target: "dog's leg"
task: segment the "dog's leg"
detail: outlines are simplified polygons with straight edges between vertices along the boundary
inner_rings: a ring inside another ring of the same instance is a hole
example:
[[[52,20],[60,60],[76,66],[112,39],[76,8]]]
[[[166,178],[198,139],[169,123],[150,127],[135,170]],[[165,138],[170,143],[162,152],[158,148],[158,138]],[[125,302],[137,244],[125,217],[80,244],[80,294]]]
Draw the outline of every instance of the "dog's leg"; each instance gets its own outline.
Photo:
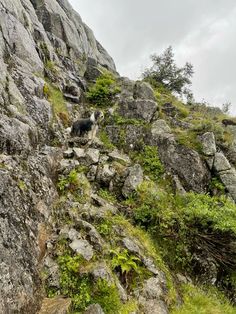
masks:
[[[93,143],[95,137],[98,130],[98,125],[94,125],[92,128],[92,130],[88,132],[88,142],[85,146],[85,150],[86,149]]]

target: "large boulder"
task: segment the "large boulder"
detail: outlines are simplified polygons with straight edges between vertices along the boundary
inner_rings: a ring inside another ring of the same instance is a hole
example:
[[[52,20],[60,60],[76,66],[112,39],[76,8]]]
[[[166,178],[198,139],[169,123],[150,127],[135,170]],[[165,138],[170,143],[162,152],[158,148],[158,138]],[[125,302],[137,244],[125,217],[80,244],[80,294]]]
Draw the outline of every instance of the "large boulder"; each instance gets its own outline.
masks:
[[[150,122],[154,116],[158,108],[157,104],[156,102],[152,100],[142,99],[138,99],[136,100],[127,100],[121,103],[120,104],[118,111],[119,115],[120,115],[125,118],[130,119],[137,119],[142,120],[145,122]]]
[[[132,193],[136,191],[137,187],[142,183],[143,179],[143,171],[140,165],[139,164],[135,164],[135,165],[129,168],[129,172],[128,176],[125,181],[124,185],[122,189],[122,193],[125,197],[129,197]]]
[[[215,137],[213,132],[206,132],[208,133],[204,133],[201,137],[202,149],[203,154],[207,156],[214,156],[216,152],[216,148]]]
[[[133,95],[134,99],[146,99],[156,101],[156,100],[153,89],[152,88],[147,82],[137,81],[134,86]]]
[[[165,302],[164,301],[167,294],[166,280],[164,275],[160,273],[159,276],[148,278],[150,279],[146,280],[142,289],[138,300],[142,307],[143,311],[144,314],[168,314],[169,312]]]
[[[203,193],[207,191],[210,180],[211,175],[209,170],[205,162],[197,152],[185,146],[177,144],[172,137],[167,137],[159,139],[157,143],[159,155],[161,160],[168,171],[179,178],[181,183],[183,187],[186,191],[194,191],[199,193]]]

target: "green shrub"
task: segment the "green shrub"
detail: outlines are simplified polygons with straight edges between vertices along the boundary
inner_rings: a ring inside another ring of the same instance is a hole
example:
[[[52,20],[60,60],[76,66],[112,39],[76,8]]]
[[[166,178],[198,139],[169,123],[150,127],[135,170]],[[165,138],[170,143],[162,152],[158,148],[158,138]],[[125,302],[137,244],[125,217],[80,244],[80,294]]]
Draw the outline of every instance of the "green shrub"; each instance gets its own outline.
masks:
[[[121,305],[121,303],[118,291],[115,285],[114,284],[110,284],[106,281],[101,279],[99,279],[95,284],[93,288],[93,293],[92,297],[93,303],[97,303],[100,304],[106,314],[109,314],[120,313]]]
[[[66,189],[73,191],[77,186],[78,184],[78,177],[77,179],[78,174],[76,170],[72,170],[67,177],[64,177],[64,176],[59,179],[57,186],[59,190],[63,195],[65,191],[66,191]]]
[[[73,256],[67,255],[63,255],[58,257],[58,262],[60,273],[60,293],[63,295],[72,299],[72,303],[73,309],[78,311],[83,310],[91,303],[91,284],[87,276],[83,276],[83,277],[79,275],[79,268],[81,263],[83,259],[80,255]]]
[[[140,163],[144,170],[145,174],[149,176],[152,180],[156,181],[156,180],[160,179],[160,178],[164,172],[164,168],[158,156],[158,152],[157,147],[151,146],[144,146],[143,151],[141,151],[137,154],[135,155],[134,160],[139,163]]]
[[[58,258],[58,262],[60,274],[60,294],[61,294],[72,299],[72,310],[77,312],[83,312],[88,305],[98,303],[101,305],[105,313],[108,314],[119,313],[119,309],[121,308],[121,304],[118,291],[115,285],[109,283],[105,280],[101,279],[94,281],[94,279],[87,275],[81,275],[79,271],[81,266],[83,266],[84,262],[83,258],[80,255],[72,256],[69,254],[63,255]],[[55,291],[53,291],[52,291],[50,296],[55,296]]]
[[[214,176],[211,180],[209,187],[209,189],[213,196],[214,195],[221,195],[225,193],[225,187],[223,183],[221,182],[219,178],[215,177]]]
[[[111,105],[115,95],[119,93],[120,92],[120,88],[118,86],[114,77],[109,71],[103,73],[100,77],[98,77],[95,84],[89,88],[89,90],[86,95],[88,100],[93,104],[94,104],[100,107],[106,107]]]
[[[235,265],[235,254],[230,244],[229,237],[236,238],[236,206],[224,197],[211,197],[208,195],[189,193],[183,196],[170,194],[164,192],[160,192],[156,195],[149,192],[149,188],[140,192],[139,190],[136,201],[138,206],[134,209],[134,216],[136,223],[151,232],[159,244],[163,249],[163,253],[167,261],[171,264],[183,268],[191,267],[192,253],[201,247],[220,264],[231,265]]]
[[[89,199],[90,195],[90,185],[86,177],[83,173],[79,172],[74,169],[70,172],[68,176],[62,176],[59,180],[57,184],[58,189],[61,194],[62,195],[66,195],[69,191],[75,198],[75,200],[81,203],[84,203]]]

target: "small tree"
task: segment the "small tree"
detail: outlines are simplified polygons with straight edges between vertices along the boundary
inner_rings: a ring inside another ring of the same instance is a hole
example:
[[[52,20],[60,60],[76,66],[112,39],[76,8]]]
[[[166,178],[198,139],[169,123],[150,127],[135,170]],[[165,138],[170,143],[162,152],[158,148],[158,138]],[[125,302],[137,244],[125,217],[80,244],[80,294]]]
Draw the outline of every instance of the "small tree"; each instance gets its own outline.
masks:
[[[183,94],[190,98],[191,92],[188,87],[191,83],[191,78],[194,72],[192,64],[187,62],[184,67],[180,68],[175,64],[173,49],[170,45],[161,55],[152,54],[150,59],[154,62],[151,68],[145,70],[143,74],[143,78],[148,81],[155,86],[162,85],[172,92],[175,92],[181,95]]]

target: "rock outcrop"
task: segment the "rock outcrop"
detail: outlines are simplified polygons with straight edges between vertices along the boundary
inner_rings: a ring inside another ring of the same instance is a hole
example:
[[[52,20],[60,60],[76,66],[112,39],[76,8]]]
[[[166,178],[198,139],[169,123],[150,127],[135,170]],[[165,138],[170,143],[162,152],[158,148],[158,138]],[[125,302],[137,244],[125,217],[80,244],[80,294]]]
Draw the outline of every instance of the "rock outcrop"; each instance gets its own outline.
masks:
[[[208,193],[211,180],[217,173],[228,195],[236,202],[236,171],[230,158],[219,146],[212,132],[202,132],[198,139],[202,144],[202,152],[180,143],[172,126],[187,130],[192,128],[192,123],[179,120],[182,111],[170,103],[160,104],[152,88],[148,83],[119,77],[112,59],[67,0],[0,0],[0,176],[0,314],[41,314],[66,313],[74,307],[80,312],[99,314],[116,312],[119,306],[126,313],[154,313],[169,314],[169,298],[174,291],[175,282],[156,249],[154,243],[145,232],[135,225],[138,219],[143,220],[145,229],[160,208],[152,207],[153,200],[157,202],[165,187],[173,193],[184,195],[188,192]],[[107,70],[111,72],[118,87],[109,107],[104,108],[105,117],[100,135],[91,142],[85,137],[70,138],[69,134],[72,121],[81,116],[88,116],[96,105],[91,108],[86,93],[99,76]],[[207,283],[215,284],[218,269],[208,256],[203,254],[206,258],[208,268],[215,271]],[[138,195],[145,198],[145,187],[150,193],[150,200],[145,204],[141,202],[135,215],[134,210]],[[140,160],[145,147],[155,148],[155,156],[145,156]],[[160,168],[163,182],[156,182],[152,175]],[[165,237],[179,238],[173,226],[173,234],[167,232]],[[235,131],[235,124],[221,121],[228,127]],[[230,243],[230,250],[235,253],[233,237]],[[194,255],[195,261],[199,260],[198,252]],[[234,149],[235,137],[230,149]]]

